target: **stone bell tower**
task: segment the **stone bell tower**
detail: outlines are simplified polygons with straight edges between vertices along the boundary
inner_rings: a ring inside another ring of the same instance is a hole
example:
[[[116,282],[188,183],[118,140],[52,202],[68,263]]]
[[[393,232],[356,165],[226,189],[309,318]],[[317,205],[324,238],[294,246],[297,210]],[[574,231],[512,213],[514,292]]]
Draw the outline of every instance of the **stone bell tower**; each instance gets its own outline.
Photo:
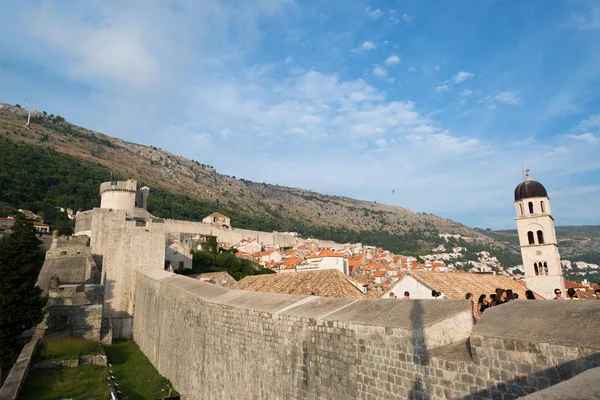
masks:
[[[514,195],[517,216],[516,220],[526,282],[528,288],[547,299],[553,299],[555,288],[565,291],[561,265],[554,225],[554,219],[552,215],[547,191],[541,183],[530,179],[529,170],[526,170],[526,180],[516,187]]]

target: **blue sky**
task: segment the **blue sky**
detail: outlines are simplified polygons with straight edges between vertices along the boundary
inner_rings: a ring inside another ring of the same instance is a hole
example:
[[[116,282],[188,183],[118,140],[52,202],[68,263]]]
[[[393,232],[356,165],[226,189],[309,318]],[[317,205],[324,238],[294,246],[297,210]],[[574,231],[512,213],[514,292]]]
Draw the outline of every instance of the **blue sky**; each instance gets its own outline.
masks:
[[[513,189],[522,179],[521,165],[531,169],[533,178],[542,182],[550,193],[556,224],[600,224],[600,2],[592,0],[476,0],[332,1],[266,0],[242,1],[184,0],[24,1],[4,5],[0,21],[0,101],[15,104],[29,97],[29,106],[62,116],[75,123],[126,140],[158,147],[216,167],[219,172],[250,180],[297,187],[407,207],[420,212],[436,213],[474,227],[514,228]]]

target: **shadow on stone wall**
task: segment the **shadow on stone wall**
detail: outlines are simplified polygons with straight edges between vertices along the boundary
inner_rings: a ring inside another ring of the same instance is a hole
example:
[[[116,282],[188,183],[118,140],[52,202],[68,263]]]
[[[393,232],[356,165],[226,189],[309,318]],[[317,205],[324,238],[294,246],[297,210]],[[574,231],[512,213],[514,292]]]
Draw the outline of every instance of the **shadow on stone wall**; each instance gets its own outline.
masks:
[[[592,368],[600,366],[600,353],[592,355],[544,369],[512,380],[499,383],[495,386],[461,397],[460,400],[484,399],[516,399],[522,396],[547,388],[556,384],[572,378],[583,372]]]
[[[410,318],[412,326],[412,334],[411,343],[413,347],[413,363],[424,366],[428,366],[430,357],[428,349],[425,340],[423,319],[422,318],[423,309],[421,301],[411,301],[412,307],[410,313]],[[429,400],[430,398],[428,387],[428,380],[427,369],[424,369],[425,371],[422,378],[416,376],[408,397],[411,400]]]

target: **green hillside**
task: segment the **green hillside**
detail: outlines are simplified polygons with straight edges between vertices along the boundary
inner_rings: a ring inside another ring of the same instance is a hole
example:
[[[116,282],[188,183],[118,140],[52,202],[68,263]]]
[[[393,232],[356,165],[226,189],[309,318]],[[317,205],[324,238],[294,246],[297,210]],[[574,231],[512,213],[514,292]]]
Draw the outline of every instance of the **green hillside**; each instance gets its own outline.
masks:
[[[3,138],[0,147],[0,157],[3,161],[0,165],[0,213],[6,215],[14,212],[16,208],[29,209],[44,216],[47,222],[67,234],[71,223],[56,207],[69,207],[75,210],[86,210],[99,206],[99,184],[110,179],[111,171],[104,167],[82,161],[76,158],[57,152],[52,149],[23,144],[17,144]],[[152,188],[148,203],[148,211],[159,217],[199,221],[208,214],[217,211],[230,216],[234,227],[270,231],[295,231],[303,235],[344,242],[362,242],[382,247],[398,253],[409,254],[424,254],[432,246],[444,242],[435,231],[411,231],[403,235],[396,235],[381,231],[355,231],[342,228],[329,228],[309,225],[303,222],[283,217],[275,210],[271,210],[268,216],[255,216],[246,214],[225,206],[219,202],[201,201],[185,195],[177,194],[158,188]],[[125,179],[130,177],[122,177],[115,174],[115,179]]]

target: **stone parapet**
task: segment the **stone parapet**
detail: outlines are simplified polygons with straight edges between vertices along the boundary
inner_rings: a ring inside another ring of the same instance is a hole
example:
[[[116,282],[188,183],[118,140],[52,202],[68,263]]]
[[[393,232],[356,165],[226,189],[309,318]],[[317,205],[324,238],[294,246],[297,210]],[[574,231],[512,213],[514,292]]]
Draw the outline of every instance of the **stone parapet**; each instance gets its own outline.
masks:
[[[100,185],[100,193],[101,195],[106,192],[111,191],[122,191],[136,193],[137,189],[137,182],[134,180],[128,180],[126,181],[111,181],[105,182]]]
[[[20,354],[15,364],[12,368],[0,391],[0,400],[14,400],[18,399],[21,388],[28,374],[32,358],[37,347],[38,342],[38,338],[33,338],[30,342],[25,345]]]

